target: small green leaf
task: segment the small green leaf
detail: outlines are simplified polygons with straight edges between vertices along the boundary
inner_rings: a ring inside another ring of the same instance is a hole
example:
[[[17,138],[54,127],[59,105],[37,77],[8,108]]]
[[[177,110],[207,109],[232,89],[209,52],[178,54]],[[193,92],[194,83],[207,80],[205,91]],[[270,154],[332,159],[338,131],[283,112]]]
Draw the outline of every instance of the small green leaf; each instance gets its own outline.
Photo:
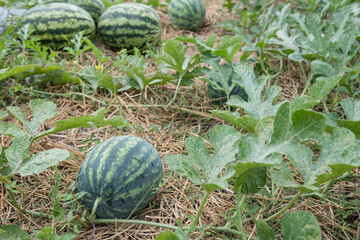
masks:
[[[0,133],[5,135],[13,137],[17,135],[20,135],[24,133],[22,129],[18,126],[12,123],[4,122],[0,122]]]
[[[257,235],[259,239],[260,240],[275,240],[275,234],[274,232],[266,222],[262,220],[256,220],[256,223]]]
[[[180,240],[180,239],[176,234],[172,232],[166,231],[167,232],[162,232],[154,239],[157,240]]]
[[[309,97],[310,96],[304,95],[303,96],[294,98],[290,103],[291,107],[291,111],[294,112],[300,109],[305,109],[305,110],[313,108],[315,106],[321,102],[318,100],[314,100]]]
[[[37,99],[35,100],[31,100],[30,103],[30,107],[33,113],[33,117],[31,121],[28,120],[25,113],[20,111],[20,108],[16,107],[8,107],[7,109],[24,125],[26,129],[30,134],[32,136],[36,135],[37,131],[39,128],[41,124],[42,124],[47,120],[58,114],[55,103],[41,99]]]
[[[255,130],[255,127],[258,121],[259,120],[249,115],[241,116],[240,116],[238,112],[231,112],[223,110],[210,110],[211,113],[232,124],[235,126],[240,127],[247,131],[252,132],[256,131]]]
[[[86,116],[74,117],[59,121],[55,123],[55,127],[47,131],[39,133],[36,137],[37,138],[47,135],[74,128],[85,127],[95,127],[97,128],[109,125],[116,127],[118,127],[123,126],[127,124],[126,120],[120,116],[115,116],[109,119],[105,120],[105,114],[107,110],[103,108],[101,108],[97,110],[97,111],[90,115]]]
[[[321,230],[318,222],[316,218],[310,213],[302,211],[299,211],[291,213],[286,213],[283,218],[282,223],[282,231],[283,239],[286,240],[304,239],[321,240]]]
[[[19,167],[17,171],[22,177],[26,176],[40,173],[47,169],[47,168],[55,165],[69,157],[70,153],[66,150],[59,149],[55,148],[47,150],[46,150],[39,152],[39,153],[32,156],[31,159],[27,160],[21,165]]]
[[[330,77],[334,75],[334,71],[333,67],[329,64],[320,60],[315,60],[311,62],[311,66],[314,73],[316,74],[320,74],[326,77]]]
[[[70,233],[62,235],[58,235],[54,230],[53,228],[49,227],[44,227],[40,232],[35,235],[36,239],[47,240],[71,240],[78,236],[75,235]]]
[[[19,227],[15,225],[5,225],[0,228],[0,240],[8,240],[12,239],[17,240],[29,240],[31,239],[29,234],[25,231],[23,230]]]
[[[341,75],[337,75],[329,77],[319,77],[315,83],[309,88],[309,92],[312,100],[319,100],[323,98],[329,94],[334,88],[342,79],[343,78],[343,74],[339,74]]]
[[[7,117],[8,116],[7,112],[3,111],[0,111],[0,121]]]
[[[265,167],[261,167],[257,168],[253,168],[246,171],[237,178],[235,182],[234,188],[236,193],[241,185],[241,193],[246,194],[254,194],[260,191],[260,187],[262,187],[266,184],[267,176],[267,168]]]
[[[31,142],[31,139],[29,135],[23,132],[22,133],[15,136],[12,143],[5,151],[5,156],[7,160],[10,169],[10,173],[11,175],[15,173],[22,163],[24,158],[25,159],[30,157],[29,150]]]
[[[341,101],[341,105],[344,110],[346,117],[347,120],[356,121],[360,121],[360,101],[353,98],[347,98]]]
[[[46,66],[45,68],[40,65],[36,65],[35,64],[31,65],[22,65],[16,66],[10,69],[6,69],[6,71],[4,72],[0,72],[0,81],[19,74],[21,79],[35,75],[49,72],[62,69],[62,66],[58,65]]]

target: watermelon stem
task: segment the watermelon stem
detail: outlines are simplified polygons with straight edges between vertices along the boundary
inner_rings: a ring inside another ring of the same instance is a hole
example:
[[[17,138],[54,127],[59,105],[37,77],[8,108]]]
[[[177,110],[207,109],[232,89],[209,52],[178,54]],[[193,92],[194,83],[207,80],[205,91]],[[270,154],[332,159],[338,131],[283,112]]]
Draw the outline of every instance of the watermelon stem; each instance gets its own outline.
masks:
[[[205,191],[207,192],[203,195],[198,211],[194,220],[190,226],[189,231],[188,229],[188,234],[189,234],[196,228],[197,222],[198,222],[204,207],[211,192]]]
[[[91,221],[95,220],[96,216],[95,213],[96,215],[96,211],[97,209],[99,204],[103,201],[101,197],[97,197],[94,203],[94,205],[91,213],[89,217],[89,218]]]
[[[175,93],[173,99],[165,106],[168,107],[176,100],[176,99],[178,92],[179,89],[182,81],[182,78],[185,73],[183,74],[181,74],[178,81],[175,91]]]

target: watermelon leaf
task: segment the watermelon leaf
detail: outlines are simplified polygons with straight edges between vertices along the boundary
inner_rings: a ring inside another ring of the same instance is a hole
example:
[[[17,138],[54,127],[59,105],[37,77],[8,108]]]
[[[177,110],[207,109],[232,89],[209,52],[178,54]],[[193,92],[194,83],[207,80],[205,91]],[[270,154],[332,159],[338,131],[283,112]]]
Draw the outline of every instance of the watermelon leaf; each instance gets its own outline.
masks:
[[[1,240],[10,239],[14,239],[29,240],[31,239],[29,234],[16,225],[5,225],[0,228],[0,238]]]
[[[26,133],[17,125],[7,122],[0,122],[0,133],[9,136],[14,137],[11,145],[4,150],[5,161],[9,164],[6,173],[11,175],[17,173],[23,176],[40,173],[47,168],[56,164],[66,159],[69,155],[68,151],[54,148],[40,152],[32,156],[30,155],[29,150],[33,141],[38,138],[47,135],[74,128],[85,127],[100,127],[109,125],[111,126],[118,127],[126,125],[127,121],[120,116],[115,116],[104,120],[106,111],[104,108],[100,108],[99,110],[88,116],[74,117],[59,121],[55,123],[55,127],[46,131],[38,132],[40,125],[44,124],[46,121],[58,114],[56,106],[53,102],[40,99],[38,100],[31,100],[29,104],[33,114],[32,120],[28,121],[26,114],[17,107],[7,107],[8,111],[22,123],[27,131]],[[0,112],[0,116],[3,120],[7,115],[5,111]]]
[[[318,100],[322,99],[323,98],[329,94],[339,83],[342,79],[344,75],[342,74],[338,75],[337,75],[329,77],[319,77],[315,83],[309,88],[309,92],[311,97],[311,99]]]
[[[257,119],[249,115],[242,116],[237,112],[233,112],[222,110],[210,110],[211,113],[232,124],[235,126],[240,127],[249,132],[253,132],[255,131],[255,127],[258,121]]]
[[[116,127],[118,127],[123,126],[127,124],[127,121],[120,116],[115,116],[109,119],[105,120],[105,113],[108,111],[104,108],[99,108],[98,110],[90,115],[87,116],[73,117],[63,120],[58,121],[55,123],[55,127],[46,131],[42,132],[35,136],[37,138],[47,135],[70,129],[74,128],[85,127],[95,127],[97,128],[109,125]]]
[[[344,111],[346,118],[347,119],[336,119],[336,122],[337,126],[342,127],[349,129],[355,134],[357,139],[359,139],[360,137],[360,101],[352,98],[345,98],[341,103],[341,105]]]
[[[52,149],[42,151],[37,154],[33,155],[30,159],[25,161],[16,169],[13,169],[17,172],[22,176],[26,176],[40,173],[47,169],[47,168],[57,164],[62,161],[68,158],[70,154],[67,150],[66,150],[54,148]]]
[[[207,148],[205,141],[199,136],[191,136],[186,139],[186,147],[188,151],[188,155],[177,155],[171,154],[166,156],[165,162],[169,165],[170,169],[183,176],[187,176],[193,183],[201,185],[209,194],[217,189],[226,189],[228,186],[227,179],[232,173],[231,168],[226,174],[221,176],[220,174],[229,163],[235,161],[235,156],[239,149],[233,144],[240,139],[240,135],[234,128],[227,126],[219,126],[210,131],[209,142],[214,148],[213,154],[210,154]]]
[[[266,222],[262,220],[256,220],[256,227],[259,239],[260,240],[275,240],[275,234],[274,232]]]
[[[58,114],[58,113],[56,109],[56,105],[52,102],[47,101],[43,99],[36,99],[30,101],[30,107],[33,113],[33,118],[30,122],[27,118],[25,113],[21,112],[19,108],[17,107],[7,107],[10,113],[11,113],[24,125],[26,129],[29,133],[32,136],[36,135],[39,128],[41,124],[42,124],[47,120],[53,117]]]
[[[292,174],[288,170],[284,171],[279,168],[281,174],[275,170],[272,171],[274,183],[282,187],[297,187],[307,191],[317,191],[321,184],[330,181],[355,168],[360,166],[360,142],[350,130],[343,128],[335,128],[332,135],[328,134],[318,139],[318,144],[321,149],[320,156],[316,159],[314,165],[314,156],[312,150],[302,145],[297,145],[292,152],[287,155],[292,164],[296,167],[302,176],[304,182],[301,186],[293,180],[295,179],[288,177]]]
[[[5,69],[1,69],[0,74],[0,81],[19,74],[19,76],[23,79],[37,74],[41,74],[53,71],[62,69],[62,66],[58,65],[53,65],[44,67],[40,65],[33,64],[31,65],[20,65],[12,67],[11,69],[7,68]]]
[[[249,114],[253,117],[259,120],[264,118],[268,116],[274,116],[282,103],[273,104],[281,92],[281,88],[278,86],[272,86],[266,89],[265,93],[266,93],[264,100],[262,100],[262,93],[267,80],[267,78],[263,77],[256,78],[253,67],[249,65],[243,64],[237,64],[234,68],[236,73],[241,77],[238,79],[233,79],[234,82],[239,85],[244,89],[248,96],[248,102],[238,96],[232,96],[227,103],[230,106],[244,109],[245,113]]]
[[[321,234],[321,230],[318,222],[314,215],[310,213],[303,211],[298,211],[294,212],[285,214],[282,221],[282,234],[284,240],[299,239],[311,239],[318,240],[322,239]]]
[[[241,175],[246,174],[248,170],[256,168],[270,167],[279,166],[282,162],[282,154],[288,155],[297,152],[298,144],[304,141],[319,139],[325,130],[326,124],[325,125],[326,118],[321,114],[312,111],[308,111],[301,109],[291,114],[290,104],[288,102],[284,102],[277,111],[275,118],[271,117],[264,118],[257,123],[254,133],[247,133],[239,140],[239,153],[235,163],[233,163],[233,168],[235,171],[234,177],[241,178]],[[286,178],[279,174],[271,178],[276,180],[276,176],[280,176],[282,183]],[[257,175],[260,180],[262,175]]]

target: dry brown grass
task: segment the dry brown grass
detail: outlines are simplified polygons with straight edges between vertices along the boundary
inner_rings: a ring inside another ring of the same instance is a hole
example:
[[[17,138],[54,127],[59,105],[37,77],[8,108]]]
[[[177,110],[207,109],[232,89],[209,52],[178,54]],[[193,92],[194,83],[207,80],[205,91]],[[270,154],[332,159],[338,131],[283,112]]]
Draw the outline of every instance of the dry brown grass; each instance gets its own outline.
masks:
[[[107,117],[118,114],[120,108],[123,117],[136,127],[130,127],[119,131],[112,127],[105,127],[98,129],[74,129],[40,139],[35,142],[31,151],[35,153],[41,150],[55,147],[69,150],[73,155],[72,159],[60,163],[58,167],[62,175],[62,180],[59,191],[65,193],[68,186],[76,180],[76,173],[86,153],[80,149],[89,149],[88,143],[82,143],[92,135],[101,141],[120,134],[128,134],[140,136],[156,147],[162,159],[169,153],[186,153],[185,144],[185,139],[190,133],[203,135],[216,125],[225,123],[209,114],[208,110],[213,108],[203,93],[204,84],[200,81],[184,95],[188,102],[185,106],[181,98],[174,106],[166,110],[162,108],[146,108],[138,105],[138,92],[126,92],[117,96],[111,105],[107,107],[109,111]],[[186,179],[172,173],[164,163],[164,183],[149,206],[132,218],[177,226],[179,218],[185,226],[190,224],[189,215],[195,215],[203,192],[199,187],[194,185]],[[332,200],[313,197],[301,198],[290,211],[305,210],[314,214],[320,223],[323,233],[323,239],[347,239],[344,233],[348,234],[349,239],[354,239],[358,230],[354,227],[359,221],[359,213],[355,211],[350,217],[343,215],[352,210],[344,208],[335,198],[347,201],[360,198],[359,194],[354,194],[360,185],[359,179],[354,179],[353,182],[340,182],[333,185],[329,190],[330,195],[336,197]],[[49,198],[54,182],[54,172],[51,168],[42,173],[27,177],[14,176],[14,180],[18,180],[18,189],[17,200],[28,210],[50,214],[54,202]],[[76,239],[154,239],[158,233],[165,230],[159,228],[135,224],[97,224],[83,230]],[[18,212],[9,200],[9,196],[3,184],[0,184],[0,225],[15,224],[32,234],[51,224],[51,220],[43,218],[37,218]],[[166,15],[160,13],[164,24],[163,39],[184,35],[196,35],[204,39],[214,33],[221,37],[228,32],[214,27],[220,21],[230,18],[230,14],[217,12],[221,7],[221,0],[209,0],[207,10],[207,19],[205,27],[197,33],[176,30],[170,26]],[[236,195],[230,190],[213,192],[210,196],[200,220],[200,224],[204,225],[223,226],[226,222],[225,213],[233,209],[236,203]],[[81,116],[91,114],[99,108],[98,104],[86,99],[81,101],[57,96],[55,101],[59,114],[45,125],[43,130],[52,127],[55,122],[73,116]],[[264,195],[257,194],[249,196],[247,213],[255,206],[259,207],[255,218],[264,218],[272,214],[284,206],[289,201],[282,198],[292,193],[280,191],[276,197],[269,196],[264,189]],[[297,66],[290,64],[282,74],[273,81],[284,89],[280,98],[289,100],[300,95],[304,86],[304,81]],[[143,100],[143,104],[151,104],[159,100],[165,102],[171,98],[175,88],[170,85],[154,88],[148,88]],[[71,90],[68,86],[48,86],[45,91],[55,93],[65,93]],[[202,238],[211,239],[236,239],[236,236],[222,233],[215,233]],[[11,104],[27,108],[27,102],[31,97],[13,98]],[[96,65],[96,60],[87,52],[79,61],[88,65]],[[245,230],[253,236],[257,235],[253,222],[245,223]],[[1,145],[8,146],[11,142],[11,138],[1,135]],[[114,56],[117,54],[100,45],[107,54]],[[94,97],[100,99],[105,98],[99,91]],[[57,232],[62,235],[70,230],[66,228]],[[197,232],[191,235],[191,240],[201,235]],[[8,117],[6,121],[17,123],[15,119]],[[56,228],[60,229],[62,223],[55,223]],[[273,228],[280,229],[280,225],[276,222]],[[161,131],[157,131],[156,126],[162,126]],[[195,101],[202,97],[204,101]],[[277,238],[281,238],[278,231]],[[274,62],[274,67],[279,63]],[[355,173],[360,173],[358,168]],[[30,114],[29,108],[26,113]]]

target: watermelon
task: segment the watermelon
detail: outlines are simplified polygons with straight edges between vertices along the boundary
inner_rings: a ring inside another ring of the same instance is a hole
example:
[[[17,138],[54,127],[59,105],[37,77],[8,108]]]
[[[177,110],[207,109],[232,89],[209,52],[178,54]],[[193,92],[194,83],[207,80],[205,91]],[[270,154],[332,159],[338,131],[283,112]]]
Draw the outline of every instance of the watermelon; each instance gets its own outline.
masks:
[[[92,17],[94,19],[95,23],[97,23],[99,18],[105,9],[105,5],[103,4],[102,0],[43,0],[39,2],[41,3],[39,4],[44,4],[48,3],[57,2],[70,3],[78,6],[82,8],[88,12]]]
[[[118,48],[125,48],[130,49],[134,47],[142,47],[147,43],[154,46],[160,41],[162,33],[162,26],[159,15],[150,7],[146,5],[137,3],[121,3],[108,8],[101,16],[98,23],[98,30],[103,42],[111,47]]]
[[[91,38],[95,35],[95,23],[91,16],[81,7],[67,3],[50,3],[35,6],[24,13],[23,16],[22,24],[30,24],[34,30],[32,37],[38,38],[44,44],[63,44],[67,43],[66,38],[71,39],[81,31],[84,31],[84,36]]]
[[[214,88],[213,86],[209,84],[207,88],[207,93],[209,97],[211,100],[212,104],[219,107],[223,107],[226,101],[228,100],[225,92]],[[234,95],[239,96],[246,101],[248,101],[248,96],[244,89],[240,86],[239,85],[235,85],[232,90],[231,90],[229,95],[232,96]],[[233,83],[231,76],[230,77],[227,83],[230,87]],[[218,82],[217,84],[221,86],[222,86],[222,83]],[[224,64],[229,65],[228,63],[224,63]]]
[[[202,27],[204,23],[206,15],[206,10],[204,5],[201,0],[171,0],[168,10],[170,20],[175,27],[185,30],[194,31]]]
[[[96,210],[96,216],[103,218],[128,218],[138,211],[144,208],[152,200],[161,181],[163,174],[163,166],[159,154],[151,144],[139,137],[133,136],[117,136],[104,141],[98,145],[87,155],[82,164],[78,173],[77,182],[77,192],[87,192],[82,202],[88,209],[92,210],[97,198],[100,202]]]

